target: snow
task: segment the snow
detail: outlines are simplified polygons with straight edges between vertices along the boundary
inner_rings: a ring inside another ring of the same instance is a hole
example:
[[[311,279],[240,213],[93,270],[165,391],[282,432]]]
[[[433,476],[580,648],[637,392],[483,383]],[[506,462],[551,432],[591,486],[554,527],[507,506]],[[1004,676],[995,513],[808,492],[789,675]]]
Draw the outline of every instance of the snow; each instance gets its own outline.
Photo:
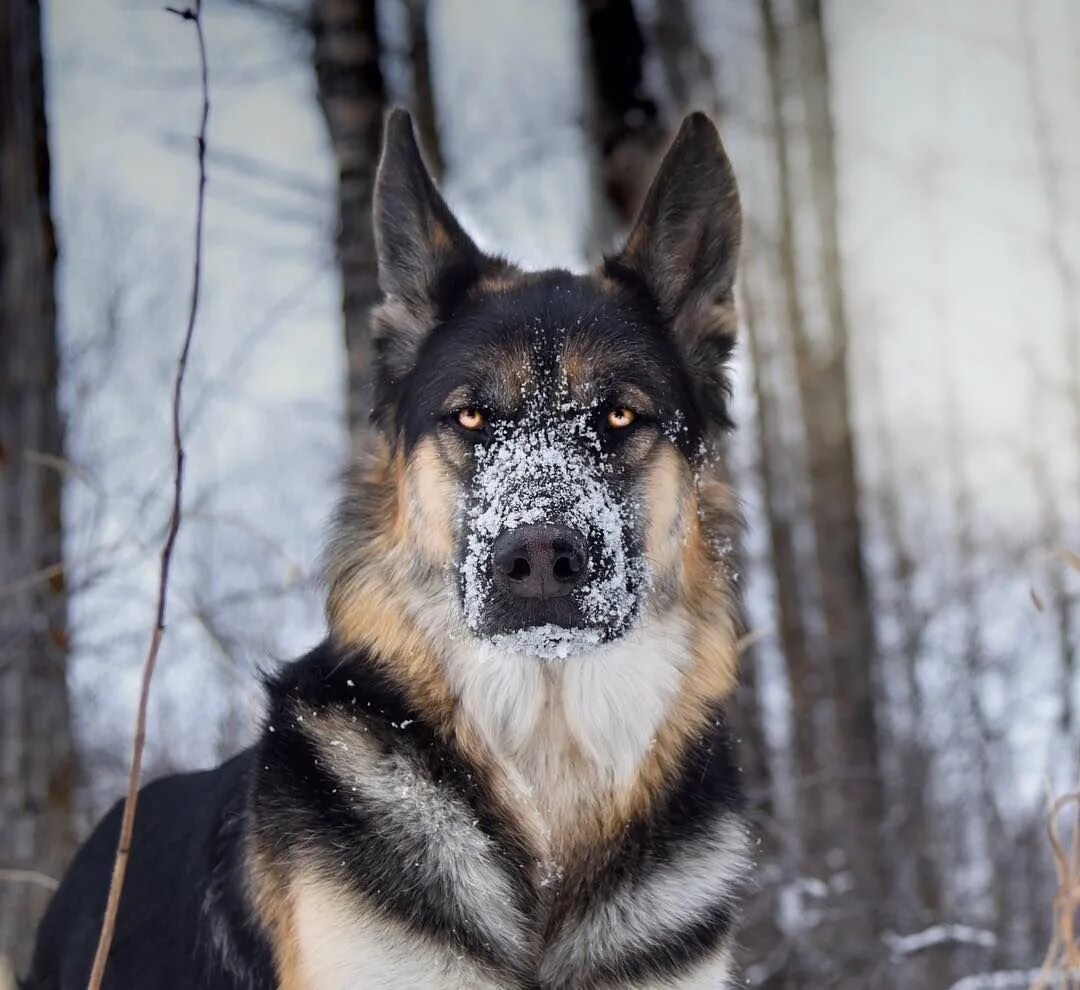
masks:
[[[884,934],[883,939],[893,954],[899,956],[915,954],[937,946],[953,944],[964,944],[994,949],[998,941],[993,932],[961,924],[938,924],[908,935],[900,935],[890,932]]]
[[[1068,988],[1071,980],[1080,979],[1080,970],[1065,971],[1032,970],[1005,970],[967,976],[951,985],[950,990],[1025,990],[1033,986],[1044,987],[1048,990],[1055,987]]]
[[[567,397],[565,380],[540,387],[529,400],[523,416],[515,423],[495,422],[492,442],[475,447],[478,465],[469,501],[464,502],[466,554],[460,568],[466,624],[475,631],[482,631],[486,604],[492,593],[491,561],[494,542],[503,533],[532,523],[559,522],[584,533],[590,548],[588,577],[571,593],[588,625],[580,630],[545,624],[498,636],[496,643],[511,652],[550,659],[563,658],[593,646],[614,633],[626,630],[636,616],[638,593],[647,579],[643,568],[629,552],[628,542],[636,524],[635,505],[622,500],[611,482],[610,471],[594,426],[595,407],[577,405]]]

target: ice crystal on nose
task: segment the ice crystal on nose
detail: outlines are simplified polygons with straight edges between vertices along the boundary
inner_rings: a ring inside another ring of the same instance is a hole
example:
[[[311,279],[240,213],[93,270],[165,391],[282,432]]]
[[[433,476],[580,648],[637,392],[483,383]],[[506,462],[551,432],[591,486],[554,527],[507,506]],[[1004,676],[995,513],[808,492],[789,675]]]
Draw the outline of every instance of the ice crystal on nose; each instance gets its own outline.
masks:
[[[562,658],[600,643],[608,632],[622,629],[634,618],[640,581],[639,566],[628,554],[628,543],[633,526],[633,507],[621,498],[613,483],[588,412],[564,401],[554,407],[530,413],[517,423],[500,425],[490,445],[476,447],[477,468],[470,500],[464,508],[465,550],[461,572],[465,621],[474,632],[482,630],[486,605],[492,593],[492,547],[498,536],[521,526],[548,522],[569,525],[587,536],[589,547],[589,571],[581,586],[571,594],[587,626],[573,629],[549,624],[496,636],[496,644],[512,651],[547,658]]]

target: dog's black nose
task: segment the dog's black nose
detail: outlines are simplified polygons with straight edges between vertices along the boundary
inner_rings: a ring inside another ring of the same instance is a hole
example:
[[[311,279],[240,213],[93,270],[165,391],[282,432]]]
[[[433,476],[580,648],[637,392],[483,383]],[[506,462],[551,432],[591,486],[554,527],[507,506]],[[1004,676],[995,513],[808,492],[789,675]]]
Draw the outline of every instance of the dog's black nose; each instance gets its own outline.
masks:
[[[527,525],[501,534],[496,540],[493,547],[495,579],[512,593],[520,598],[539,599],[567,596],[584,577],[587,569],[587,556],[585,539],[581,533],[569,527],[552,525]]]

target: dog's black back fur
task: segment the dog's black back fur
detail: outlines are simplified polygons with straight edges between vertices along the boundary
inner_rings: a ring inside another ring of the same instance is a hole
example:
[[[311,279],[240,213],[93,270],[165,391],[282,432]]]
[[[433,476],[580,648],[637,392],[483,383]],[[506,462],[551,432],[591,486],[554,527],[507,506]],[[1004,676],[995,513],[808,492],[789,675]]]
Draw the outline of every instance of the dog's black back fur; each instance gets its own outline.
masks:
[[[248,749],[212,771],[169,776],[146,786],[140,794],[134,840],[104,987],[119,990],[192,990],[245,990],[276,985],[268,946],[253,926],[254,919],[242,891],[243,834],[255,749]],[[27,990],[82,990],[86,985],[99,934],[119,832],[123,802],[116,803],[78,853],[50,905],[39,932]]]

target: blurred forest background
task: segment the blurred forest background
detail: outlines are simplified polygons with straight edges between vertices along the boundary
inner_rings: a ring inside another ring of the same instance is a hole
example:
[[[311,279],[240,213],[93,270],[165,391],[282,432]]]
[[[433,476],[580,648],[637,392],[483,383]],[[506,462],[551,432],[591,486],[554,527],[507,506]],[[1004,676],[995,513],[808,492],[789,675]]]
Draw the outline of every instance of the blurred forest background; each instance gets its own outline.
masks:
[[[208,764],[246,745],[261,705],[256,671],[314,645],[323,630],[316,562],[351,440],[367,428],[368,310],[377,295],[369,209],[383,110],[399,102],[413,108],[433,170],[478,241],[529,265],[587,267],[623,233],[658,156],[687,108],[715,116],[740,176],[746,216],[736,388],[738,428],[726,453],[749,517],[741,567],[751,639],[736,716],[754,812],[762,832],[760,878],[742,938],[747,985],[769,987],[983,988],[1028,985],[1050,942],[1057,877],[1045,831],[1048,797],[1075,789],[1080,766],[1080,243],[1080,2],[1053,0],[207,0],[203,10],[211,73],[206,289],[186,400],[187,500],[148,740],[148,776]],[[194,196],[198,69],[187,29],[150,0],[0,0],[0,953],[21,964],[37,915],[78,840],[122,790],[169,495],[169,383],[185,323]]]

